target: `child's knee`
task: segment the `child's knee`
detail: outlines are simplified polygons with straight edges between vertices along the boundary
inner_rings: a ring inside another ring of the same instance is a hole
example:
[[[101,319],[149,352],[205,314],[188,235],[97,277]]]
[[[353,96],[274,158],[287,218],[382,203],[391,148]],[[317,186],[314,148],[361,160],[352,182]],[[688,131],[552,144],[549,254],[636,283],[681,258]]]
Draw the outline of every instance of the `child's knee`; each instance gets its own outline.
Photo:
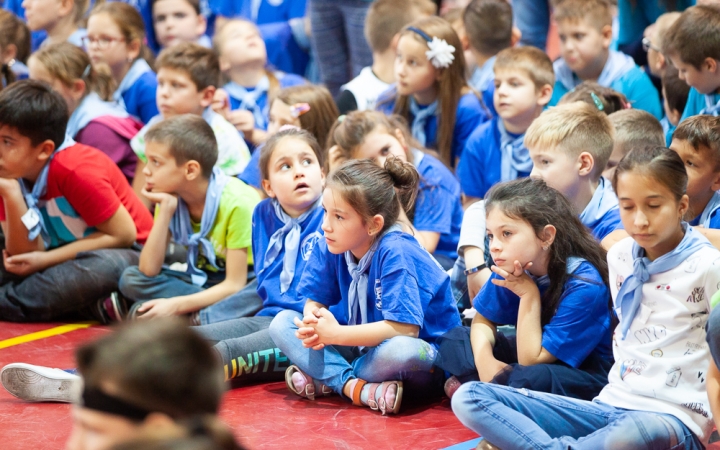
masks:
[[[379,357],[387,359],[395,364],[408,363],[412,363],[419,366],[426,366],[431,367],[434,363],[437,356],[437,351],[433,346],[421,339],[404,336],[396,336],[384,342],[379,349]]]
[[[141,272],[138,266],[130,266],[124,270],[118,283],[118,287],[123,296],[130,298],[136,298],[136,289],[139,284],[148,279],[148,277]]]
[[[273,341],[278,342],[283,340],[284,336],[292,332],[297,328],[294,323],[294,318],[301,317],[300,313],[290,310],[285,310],[278,313],[270,324],[268,330]]]

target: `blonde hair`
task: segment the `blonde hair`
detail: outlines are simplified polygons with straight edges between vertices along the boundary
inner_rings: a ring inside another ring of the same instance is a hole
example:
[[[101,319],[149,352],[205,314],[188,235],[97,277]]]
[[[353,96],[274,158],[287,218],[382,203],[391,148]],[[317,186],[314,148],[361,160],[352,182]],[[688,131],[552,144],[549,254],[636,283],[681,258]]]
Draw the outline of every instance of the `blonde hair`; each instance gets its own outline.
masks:
[[[553,88],[555,81],[555,76],[552,62],[545,52],[531,46],[508,48],[498,53],[494,66],[494,71],[503,70],[510,70],[521,71],[528,75],[535,85],[537,91],[543,88],[542,87],[547,85]]]
[[[592,154],[595,164],[593,176],[598,179],[606,166],[613,149],[614,141],[614,129],[608,117],[594,107],[584,102],[575,102],[554,107],[543,112],[531,125],[526,132],[524,142],[527,148],[559,149],[572,157],[578,157],[583,151]]]
[[[86,85],[85,93],[94,92],[107,102],[111,99],[116,87],[113,79],[107,66],[92,67],[90,58],[83,50],[76,46],[67,42],[63,42],[43,47],[31,55],[30,59],[34,59],[44,67],[52,77],[62,82],[65,86],[70,87],[76,80],[83,80]]]
[[[584,21],[599,30],[606,26],[612,26],[612,15],[611,4],[606,0],[563,0],[557,2],[553,13],[556,22],[570,21],[573,22]]]
[[[679,18],[681,15],[681,13],[676,11],[662,14],[656,21],[653,33],[653,45],[661,49],[663,48],[665,40],[665,35],[672,26]]]
[[[310,110],[299,116],[300,125],[302,129],[307,131],[315,137],[321,147],[325,145],[330,131],[339,114],[336,104],[331,94],[326,87],[308,84],[289,87],[279,90],[274,99],[270,97],[271,101],[278,100],[290,106],[300,103],[306,103],[310,106]]]

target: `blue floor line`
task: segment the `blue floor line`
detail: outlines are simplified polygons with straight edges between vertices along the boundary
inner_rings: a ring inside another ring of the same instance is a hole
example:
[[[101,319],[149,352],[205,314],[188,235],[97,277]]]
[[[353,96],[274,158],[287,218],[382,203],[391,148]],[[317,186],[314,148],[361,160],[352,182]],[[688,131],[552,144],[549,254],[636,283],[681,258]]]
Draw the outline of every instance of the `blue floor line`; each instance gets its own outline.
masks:
[[[468,441],[464,442],[442,449],[443,450],[474,450],[475,448],[482,439],[481,437]]]

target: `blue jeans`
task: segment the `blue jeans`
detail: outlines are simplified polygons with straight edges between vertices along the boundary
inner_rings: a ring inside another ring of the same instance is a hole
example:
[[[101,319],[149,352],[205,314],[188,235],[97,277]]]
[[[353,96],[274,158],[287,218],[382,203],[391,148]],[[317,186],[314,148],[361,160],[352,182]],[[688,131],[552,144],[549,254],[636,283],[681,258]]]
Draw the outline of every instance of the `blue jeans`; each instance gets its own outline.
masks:
[[[472,307],[471,299],[469,297],[467,277],[464,273],[466,268],[466,264],[463,256],[459,256],[454,264],[451,276],[451,291],[459,310],[461,312]]]
[[[522,33],[520,44],[526,46],[534,46],[544,51],[546,50],[550,19],[550,9],[549,0],[513,0],[512,4],[513,8],[513,18],[516,26]]]
[[[420,388],[432,385],[434,380],[433,367],[437,352],[433,346],[420,339],[402,336],[392,338],[384,341],[376,347],[366,347],[361,351],[356,347],[328,346],[321,350],[315,350],[303,347],[302,341],[295,337],[296,325],[292,322],[295,317],[302,318],[301,314],[290,310],[286,310],[277,314],[269,329],[271,337],[277,346],[287,357],[304,372],[318,382],[326,385],[342,396],[343,387],[347,381],[356,378],[375,383],[386,381],[401,380],[411,388]]]
[[[191,281],[191,277],[186,273],[163,268],[157,276],[149,277],[142,273],[137,265],[127,268],[123,273],[119,283],[119,289],[123,296],[134,302],[130,311],[131,317],[139,306],[146,301],[163,298],[170,298],[198,293],[222,281],[226,277],[224,273],[214,274],[209,272],[208,279],[205,285],[201,286],[194,285]],[[255,295],[249,295],[243,290],[199,311],[200,320],[203,325],[236,318],[252,316],[262,308],[262,301],[253,288],[250,294],[255,293]]]
[[[592,402],[539,392],[480,382],[462,384],[452,399],[452,408],[459,420],[467,427],[480,434],[490,443],[502,449],[611,449],[616,450],[633,449],[673,449],[700,450],[704,448],[698,438],[678,419],[671,415],[617,408],[600,402]]]

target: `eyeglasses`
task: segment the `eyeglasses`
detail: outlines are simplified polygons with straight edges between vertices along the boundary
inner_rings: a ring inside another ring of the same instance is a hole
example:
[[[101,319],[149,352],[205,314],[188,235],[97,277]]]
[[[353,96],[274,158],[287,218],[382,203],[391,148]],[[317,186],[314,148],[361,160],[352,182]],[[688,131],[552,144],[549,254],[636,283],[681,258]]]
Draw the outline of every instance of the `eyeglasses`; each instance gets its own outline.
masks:
[[[642,40],[642,47],[645,52],[647,52],[651,49],[657,52],[662,53],[661,49],[653,45],[649,37],[644,37]]]
[[[102,36],[98,38],[88,36],[84,36],[82,39],[84,45],[87,48],[94,46],[102,50],[107,48],[114,42],[123,42],[126,40],[123,38],[115,38],[106,36]]]

